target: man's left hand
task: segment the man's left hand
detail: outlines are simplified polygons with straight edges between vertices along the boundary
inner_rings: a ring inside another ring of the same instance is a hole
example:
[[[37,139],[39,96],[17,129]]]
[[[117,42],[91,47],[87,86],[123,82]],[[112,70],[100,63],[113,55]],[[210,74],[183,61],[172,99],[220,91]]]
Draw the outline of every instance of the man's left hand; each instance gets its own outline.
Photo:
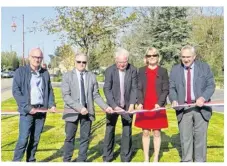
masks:
[[[105,110],[105,112],[112,114],[114,111],[111,107],[108,106]]]
[[[198,107],[202,107],[204,105],[205,101],[206,100],[202,97],[200,97],[196,100],[196,104]]]
[[[56,108],[57,107],[53,106],[52,107],[50,110],[50,112],[55,113],[56,113]]]
[[[134,109],[134,104],[130,104],[128,111],[129,112],[133,111]]]
[[[155,104],[155,109],[158,108],[159,108],[161,107],[157,104]]]

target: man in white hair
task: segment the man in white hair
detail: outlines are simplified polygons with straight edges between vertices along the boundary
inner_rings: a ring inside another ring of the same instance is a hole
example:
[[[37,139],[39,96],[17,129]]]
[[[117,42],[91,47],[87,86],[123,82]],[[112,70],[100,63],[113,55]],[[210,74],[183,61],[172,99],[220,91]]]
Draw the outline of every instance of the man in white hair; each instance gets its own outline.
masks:
[[[106,69],[105,74],[104,92],[108,103],[114,110],[118,110],[123,109],[126,111],[130,111],[134,109],[134,106],[137,100],[137,70],[135,67],[128,63],[129,57],[129,52],[122,48],[118,48],[115,54],[115,64],[111,66]],[[123,127],[121,142],[121,162],[128,162],[131,160],[132,150],[132,140],[131,135],[132,133],[131,128],[133,115],[127,114],[121,114],[121,118]],[[106,117],[107,121],[105,135],[103,153],[103,160],[106,162],[110,162],[113,158],[114,149],[115,133],[115,129],[117,121],[119,114],[108,114],[107,112]]]
[[[195,60],[196,54],[194,47],[187,45],[181,49],[181,64],[175,65],[172,69],[170,74],[169,83],[170,84],[169,97],[173,107],[183,104],[191,104],[195,103],[197,105],[194,107],[180,107],[176,108],[176,112],[178,121],[178,125],[180,133],[181,146],[182,152],[182,162],[206,162],[207,142],[207,134],[208,124],[212,114],[212,108],[204,105],[205,102],[209,102],[212,95],[214,94],[215,86],[213,74],[208,64],[197,60]]]

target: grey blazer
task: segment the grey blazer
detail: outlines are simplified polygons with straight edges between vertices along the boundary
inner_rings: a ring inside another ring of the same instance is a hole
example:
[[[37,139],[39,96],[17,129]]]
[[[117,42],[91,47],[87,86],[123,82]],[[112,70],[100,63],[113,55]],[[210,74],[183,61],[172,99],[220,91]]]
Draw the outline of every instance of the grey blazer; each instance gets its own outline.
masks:
[[[118,106],[120,106],[120,88],[119,71],[117,68],[116,64],[114,64],[106,69],[105,74],[104,92],[107,100],[107,102],[113,109]],[[130,64],[127,65],[124,84],[125,90],[124,96],[126,108],[127,111],[128,109],[130,104],[136,104],[137,100],[137,69],[133,66]]]
[[[215,90],[215,86],[214,77],[212,72],[208,64],[197,60],[194,63],[194,71],[193,86],[194,90],[195,100],[202,96],[207,101],[209,101]],[[173,100],[177,101],[180,105],[185,103],[185,94],[186,96],[185,87],[185,82],[184,69],[182,64],[178,64],[178,65],[173,66],[172,70],[171,70],[169,82],[170,88],[169,93],[169,97],[171,104]],[[205,107],[204,105],[200,111],[204,119],[208,121],[211,117],[212,113],[212,109],[209,107]],[[178,122],[182,121],[181,120],[183,115],[183,109],[179,109],[176,111]]]
[[[72,69],[74,70],[68,72],[64,74],[61,87],[62,89],[62,95],[64,102],[64,108],[63,119],[66,121],[72,121],[70,122],[76,121],[80,112],[83,107],[80,103],[80,92],[78,79],[76,71],[76,69]],[[91,121],[95,120],[94,100],[102,109],[106,109],[108,106],[101,97],[99,93],[98,82],[97,84],[96,76],[92,72],[86,71],[85,80],[86,85],[85,86],[85,95],[87,103],[87,109],[89,113],[90,114],[88,114]]]

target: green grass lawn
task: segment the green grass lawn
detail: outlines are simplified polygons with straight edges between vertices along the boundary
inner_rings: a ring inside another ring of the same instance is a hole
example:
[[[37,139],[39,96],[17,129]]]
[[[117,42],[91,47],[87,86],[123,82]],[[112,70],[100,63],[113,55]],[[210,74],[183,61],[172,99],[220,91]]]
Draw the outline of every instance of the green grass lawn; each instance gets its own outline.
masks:
[[[36,155],[37,161],[52,162],[62,162],[63,146],[65,137],[64,128],[64,122],[62,119],[60,114],[53,114],[49,113],[46,120],[44,130],[41,136],[41,138]],[[177,122],[174,110],[168,110],[167,113],[169,124],[169,128],[162,131],[162,143],[160,153],[160,162],[180,162],[180,143]],[[224,162],[224,114],[213,113],[213,115],[210,121],[208,131],[208,137],[207,160],[209,162]],[[18,135],[18,116],[1,116],[1,123],[1,149],[2,161],[11,161],[13,157],[13,151],[15,147]],[[96,120],[93,124],[91,133],[90,144],[88,152],[88,161],[97,162],[102,162],[102,152],[105,127],[105,114],[97,106],[97,113]],[[143,162],[143,154],[141,140],[141,130],[133,126],[132,130],[133,148],[133,157],[132,162]],[[116,135],[115,139],[116,143],[114,156],[115,156],[114,162],[120,162],[120,147],[121,133],[122,131],[120,118],[119,118],[116,129]],[[2,103],[2,110],[15,111],[16,107],[14,99],[10,99]],[[63,110],[63,103],[59,89],[54,89],[58,110]],[[77,132],[73,160],[77,158],[79,146],[79,132]],[[153,139],[151,136],[151,141],[150,150],[151,156],[150,160],[153,161]],[[103,95],[103,91],[99,92]]]

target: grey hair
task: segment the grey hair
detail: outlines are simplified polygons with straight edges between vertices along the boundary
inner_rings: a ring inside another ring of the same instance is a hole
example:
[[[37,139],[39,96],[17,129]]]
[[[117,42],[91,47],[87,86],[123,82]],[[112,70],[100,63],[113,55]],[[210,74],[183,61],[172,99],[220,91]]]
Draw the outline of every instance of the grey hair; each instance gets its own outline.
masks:
[[[181,51],[181,55],[183,51],[187,49],[188,50],[189,50],[194,54],[192,55],[196,55],[196,51],[194,47],[190,45],[184,45],[186,46],[182,47],[180,53]]]
[[[129,57],[129,53],[126,49],[122,48],[117,48],[115,52],[115,58],[116,58],[120,56],[124,55],[128,58]]]
[[[78,51],[75,55],[75,59],[79,56],[83,56],[87,57],[87,55],[83,53],[79,52]]]

